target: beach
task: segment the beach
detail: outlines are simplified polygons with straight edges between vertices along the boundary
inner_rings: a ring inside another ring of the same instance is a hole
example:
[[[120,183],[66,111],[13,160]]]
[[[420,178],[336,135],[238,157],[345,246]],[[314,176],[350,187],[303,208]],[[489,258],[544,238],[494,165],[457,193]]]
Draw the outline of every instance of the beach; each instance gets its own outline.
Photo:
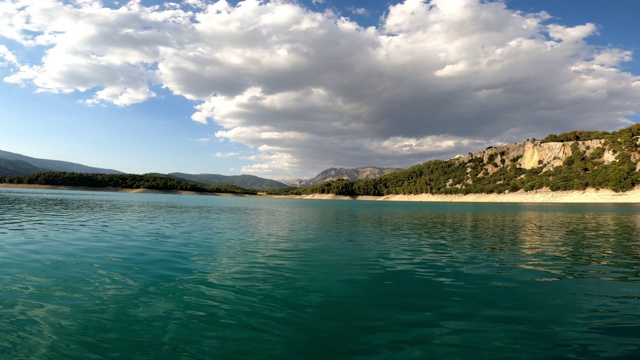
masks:
[[[362,196],[358,197],[339,196],[330,194],[319,194],[296,196],[296,198],[307,199],[356,200],[379,201],[407,201],[430,202],[475,202],[498,203],[640,203],[640,189],[637,188],[627,192],[616,192],[606,189],[589,189],[582,191],[553,191],[545,189],[526,192],[520,191],[511,193],[495,194],[442,195],[423,194],[411,195]]]
[[[267,195],[263,193],[256,195],[212,193],[200,193],[188,191],[168,191],[141,189],[100,188],[61,186],[13,184],[0,184],[0,188],[27,188],[59,190],[106,191],[137,193],[161,193],[185,195],[208,195],[254,197],[320,200],[348,200],[371,201],[403,201],[426,202],[462,202],[507,203],[640,203],[640,186],[628,192],[616,192],[606,189],[588,189],[581,191],[552,191],[548,189],[537,190],[526,192],[521,190],[517,192],[497,194],[437,195],[428,194],[408,195],[362,196],[353,197],[329,194],[294,195]]]

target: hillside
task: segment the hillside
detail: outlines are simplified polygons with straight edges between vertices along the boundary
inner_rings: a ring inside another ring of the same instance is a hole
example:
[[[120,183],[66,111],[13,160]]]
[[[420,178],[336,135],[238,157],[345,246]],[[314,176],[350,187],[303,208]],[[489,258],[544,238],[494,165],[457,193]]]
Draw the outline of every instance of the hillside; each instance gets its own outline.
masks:
[[[228,184],[238,186],[247,189],[251,189],[260,190],[285,188],[289,185],[274,180],[266,179],[251,175],[245,175],[229,176],[214,174],[196,174],[176,173],[178,172],[168,174],[169,176],[202,185],[208,186],[212,186],[224,184]]]
[[[67,172],[89,173],[110,174],[122,174],[122,172],[110,169],[97,168],[75,163],[63,161],[35,158],[23,155],[0,150],[0,176],[11,176],[24,175],[42,172],[54,171]]]
[[[608,188],[617,191],[627,191],[640,184],[640,140],[640,123],[612,133],[596,131],[575,131],[558,135],[552,134],[540,141],[534,140],[488,148],[484,150],[447,160],[435,160],[398,172],[367,180],[336,180],[304,189],[288,189],[289,194],[310,194],[314,193],[356,196],[360,195],[419,194],[427,193],[436,194],[503,193],[522,190],[527,191],[545,188],[553,190],[576,190]]]
[[[24,161],[18,160],[11,160],[3,158],[0,158],[0,176],[19,175],[23,175],[35,173],[44,171],[44,170]]]

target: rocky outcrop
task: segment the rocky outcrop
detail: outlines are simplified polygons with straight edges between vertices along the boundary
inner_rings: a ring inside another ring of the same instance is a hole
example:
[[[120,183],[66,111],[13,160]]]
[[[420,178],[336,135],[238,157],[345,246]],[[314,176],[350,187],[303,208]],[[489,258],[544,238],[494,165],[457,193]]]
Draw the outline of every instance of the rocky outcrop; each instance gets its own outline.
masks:
[[[470,154],[466,156],[459,156],[454,159],[458,161],[467,162],[473,158],[482,158],[484,163],[488,164],[486,167],[490,173],[504,166],[509,166],[514,162],[518,168],[531,169],[543,166],[545,171],[550,170],[558,166],[563,165],[564,161],[573,154],[572,146],[573,142],[551,142],[527,141],[524,142],[487,148],[486,150]],[[597,149],[604,146],[604,140],[598,138],[597,140],[577,141],[578,149],[585,152],[588,157]],[[602,160],[603,164],[609,164],[617,159],[617,153],[609,149],[604,149]],[[637,153],[633,155],[634,160],[640,157]]]

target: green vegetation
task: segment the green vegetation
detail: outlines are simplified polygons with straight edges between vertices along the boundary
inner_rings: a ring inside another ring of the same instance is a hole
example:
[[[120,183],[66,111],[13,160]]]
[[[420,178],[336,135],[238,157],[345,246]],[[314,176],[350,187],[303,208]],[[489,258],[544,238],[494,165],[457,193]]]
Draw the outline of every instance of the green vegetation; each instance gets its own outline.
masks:
[[[515,156],[507,162],[504,157],[507,153],[501,150],[499,164],[495,153],[488,154],[486,163],[482,156],[470,156],[464,161],[453,159],[445,161],[434,160],[410,168],[404,171],[389,174],[373,179],[352,181],[348,180],[337,180],[306,188],[292,188],[269,191],[270,194],[290,194],[294,195],[317,194],[331,194],[351,196],[378,196],[394,194],[455,194],[515,192],[520,190],[529,191],[545,188],[555,191],[562,190],[583,190],[587,188],[608,188],[618,192],[627,191],[640,184],[640,173],[636,171],[639,155],[638,135],[640,137],[640,123],[613,133],[576,131],[558,135],[551,135],[541,142],[564,141],[571,142],[572,155],[566,158],[561,166],[546,168],[547,164],[539,160],[537,168],[525,169],[519,166],[522,155]],[[579,141],[602,139],[602,146],[581,149]],[[604,158],[605,150],[616,155],[616,159],[606,164]]]
[[[541,143],[552,142],[569,142],[595,140],[601,139],[605,141],[605,146],[609,147],[610,146],[619,147],[619,149],[617,150],[634,151],[638,150],[638,146],[636,137],[640,136],[640,124],[635,124],[631,126],[615,132],[593,131],[573,131],[565,133],[559,135],[553,134],[548,135],[546,138],[540,141]]]
[[[287,188],[270,190],[268,194],[289,194],[294,195],[317,194],[331,194],[351,196],[379,196],[397,194],[455,194],[516,192],[521,190],[530,191],[545,188],[553,190],[583,190],[587,188],[607,188],[618,192],[629,191],[640,184],[640,172],[636,171],[640,157],[640,123],[612,133],[597,131],[574,131],[558,135],[552,134],[541,141],[531,140],[534,146],[550,142],[560,142],[571,143],[571,155],[563,158],[563,164],[553,167],[539,159],[536,167],[524,169],[522,152],[510,152],[509,147],[487,148],[484,153],[448,160],[433,160],[402,171],[390,173],[373,179],[359,180],[336,180],[305,188]],[[111,188],[145,189],[252,194],[257,192],[234,185],[223,184],[209,186],[179,179],[175,177],[158,174],[135,175],[127,174],[106,174],[66,172],[44,172],[35,174],[19,176],[0,176],[0,183]],[[583,144],[590,140],[601,140],[593,143]]]
[[[204,186],[179,180],[165,176],[148,174],[144,175],[124,174],[106,174],[63,172],[42,172],[34,174],[19,176],[10,176],[0,177],[0,183],[17,184],[49,185],[56,186],[69,186],[99,188],[140,189],[144,189],[168,191],[185,191],[219,193],[252,194],[257,193],[234,185],[227,184],[212,186]]]
[[[598,139],[602,139],[609,134],[608,132],[598,131],[573,131],[565,133],[559,135],[553,134],[548,135],[545,139],[541,140],[541,143],[552,142],[562,142],[585,141]]]

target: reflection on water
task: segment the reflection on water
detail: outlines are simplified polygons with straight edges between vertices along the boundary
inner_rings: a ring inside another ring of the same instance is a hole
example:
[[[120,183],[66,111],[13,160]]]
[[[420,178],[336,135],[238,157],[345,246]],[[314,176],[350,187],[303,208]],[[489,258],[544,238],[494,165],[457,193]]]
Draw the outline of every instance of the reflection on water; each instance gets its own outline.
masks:
[[[640,206],[574,205],[448,204],[315,201],[0,189],[0,358],[75,359],[95,358],[178,359],[330,358],[334,359],[511,358],[632,358],[640,356],[640,268]]]
[[[581,278],[614,279],[618,281],[638,281],[640,272],[638,264],[640,257],[639,236],[640,214],[628,214],[610,213],[606,214],[572,213],[549,214],[531,213],[523,213],[519,223],[523,225],[523,230],[519,236],[524,241],[523,252],[528,255],[527,266],[556,275],[556,279],[571,278]]]

